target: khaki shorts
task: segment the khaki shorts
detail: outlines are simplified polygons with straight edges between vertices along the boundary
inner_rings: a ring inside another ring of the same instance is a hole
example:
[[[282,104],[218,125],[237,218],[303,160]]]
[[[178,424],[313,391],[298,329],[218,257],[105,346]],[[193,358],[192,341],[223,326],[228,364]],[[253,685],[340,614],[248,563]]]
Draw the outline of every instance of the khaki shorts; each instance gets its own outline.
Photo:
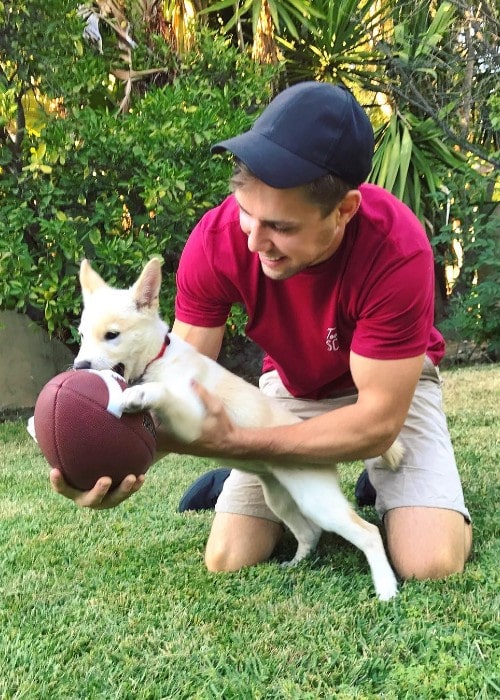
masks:
[[[463,493],[452,446],[442,405],[441,383],[438,370],[427,357],[408,415],[399,437],[405,448],[404,460],[397,472],[384,469],[380,458],[366,460],[365,464],[371,481],[377,493],[375,507],[381,517],[388,511],[395,508],[413,506],[448,509],[460,512],[470,522],[470,515],[464,503]],[[233,469],[215,506],[215,511],[253,516],[279,522],[279,520],[265,503],[260,483],[255,476]],[[357,402],[357,394],[338,396],[318,401],[294,398],[284,387],[276,371],[263,374],[260,380],[260,387],[264,394],[280,401],[288,410],[304,419]]]

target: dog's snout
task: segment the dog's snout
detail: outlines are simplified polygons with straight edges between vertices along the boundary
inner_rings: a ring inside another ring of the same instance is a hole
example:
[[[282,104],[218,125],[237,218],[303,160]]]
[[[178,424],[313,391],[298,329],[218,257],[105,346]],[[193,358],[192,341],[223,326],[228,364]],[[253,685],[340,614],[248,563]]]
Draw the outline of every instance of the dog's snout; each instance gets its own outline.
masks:
[[[86,369],[91,369],[92,367],[92,363],[86,360],[82,360],[80,361],[75,361],[73,364],[73,369],[77,370]]]

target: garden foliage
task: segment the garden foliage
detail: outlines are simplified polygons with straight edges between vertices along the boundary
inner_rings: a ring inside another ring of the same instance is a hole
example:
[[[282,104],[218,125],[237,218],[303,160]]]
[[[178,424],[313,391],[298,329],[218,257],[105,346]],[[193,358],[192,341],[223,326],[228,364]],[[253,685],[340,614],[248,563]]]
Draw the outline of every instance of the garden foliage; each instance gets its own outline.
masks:
[[[43,74],[37,95],[43,94],[42,129],[26,129],[21,148],[16,151],[14,141],[0,140],[1,175],[0,194],[0,308],[29,313],[66,342],[75,336],[74,323],[80,312],[80,295],[77,278],[79,262],[84,256],[92,259],[108,281],[121,287],[132,282],[147,259],[156,254],[164,259],[163,313],[172,321],[176,265],[187,236],[198,219],[209,208],[219,203],[228,192],[229,159],[210,155],[211,144],[248,128],[261,104],[269,100],[272,68],[261,68],[229,45],[227,40],[207,33],[199,38],[198,49],[176,64],[170,80],[135,97],[129,113],[117,114],[120,95],[109,81],[105,56],[100,56],[81,42],[82,21],[75,17],[67,24],[74,29],[65,37],[65,50],[73,55],[66,65],[74,64],[77,70],[51,86],[49,72]],[[19,56],[19,68],[32,75],[39,69]],[[175,64],[164,44],[162,60]],[[34,100],[32,91],[25,91]]]
[[[10,4],[0,2],[0,308],[24,311],[66,342],[75,338],[74,323],[81,307],[76,270],[83,255],[93,259],[108,280],[121,286],[133,281],[146,258],[159,254],[164,260],[163,313],[172,321],[175,267],[187,236],[202,213],[225,197],[230,167],[227,158],[210,156],[210,144],[247,128],[280,85],[313,78],[347,83],[367,108],[376,130],[376,150],[371,180],[392,191],[413,209],[424,225],[435,252],[437,287],[436,319],[447,332],[481,346],[495,359],[500,348],[498,244],[498,217],[494,219],[494,163],[498,163],[499,103],[494,91],[496,58],[494,20],[486,14],[481,42],[475,34],[475,18],[456,3],[384,2],[374,10],[370,1],[269,3],[268,22],[261,23],[261,2],[249,2],[232,17],[232,2],[212,2],[200,15],[212,28],[196,34],[193,23],[182,30],[174,9],[183,3],[145,3],[140,0],[90,0],[79,7],[71,0],[23,0]],[[284,66],[256,65],[245,50],[253,33],[254,47],[274,47],[267,59],[280,55]],[[88,43],[82,35],[87,16],[92,11],[99,15],[100,42]],[[245,322],[244,310],[235,308],[229,325],[241,332]],[[451,285],[446,278],[451,265],[459,272]],[[306,18],[298,32],[295,22],[299,15]],[[463,259],[459,261],[455,252],[461,247]]]

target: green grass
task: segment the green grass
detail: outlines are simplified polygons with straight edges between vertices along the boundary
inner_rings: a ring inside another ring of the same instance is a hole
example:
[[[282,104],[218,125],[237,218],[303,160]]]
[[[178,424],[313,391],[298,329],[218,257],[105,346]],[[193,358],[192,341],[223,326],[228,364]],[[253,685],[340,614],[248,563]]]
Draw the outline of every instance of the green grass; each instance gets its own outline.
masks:
[[[215,575],[204,571],[203,552],[212,513],[177,514],[176,506],[185,488],[197,475],[212,466],[211,462],[171,456],[152,469],[141,492],[114,511],[84,511],[49,490],[46,464],[20,421],[0,424],[0,699],[5,700],[155,700],[166,699],[283,700],[331,698],[348,699],[493,698],[499,695],[498,504],[500,367],[492,366],[444,372],[446,408],[464,482],[466,500],[474,519],[475,539],[474,554],[464,573],[439,582],[406,582],[396,600],[384,605],[375,600],[367,565],[361,553],[331,534],[323,537],[316,556],[293,570],[282,570],[276,561],[233,574]],[[352,494],[360,464],[342,466],[342,482],[347,494]],[[277,554],[282,558],[294,545],[288,538]],[[364,509],[365,516],[375,521],[373,510]]]

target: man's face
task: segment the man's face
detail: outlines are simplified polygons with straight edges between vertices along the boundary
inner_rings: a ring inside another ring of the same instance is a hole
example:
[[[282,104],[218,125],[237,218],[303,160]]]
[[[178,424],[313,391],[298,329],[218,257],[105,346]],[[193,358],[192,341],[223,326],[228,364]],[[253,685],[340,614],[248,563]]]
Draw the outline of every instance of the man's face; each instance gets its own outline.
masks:
[[[240,209],[240,226],[248,238],[248,247],[251,252],[258,254],[264,274],[273,280],[284,280],[307,268],[327,260],[339,247],[343,237],[346,221],[341,212],[341,204],[327,216],[323,218],[319,206],[307,201],[302,188],[275,189],[257,180],[252,180],[234,193]]]

